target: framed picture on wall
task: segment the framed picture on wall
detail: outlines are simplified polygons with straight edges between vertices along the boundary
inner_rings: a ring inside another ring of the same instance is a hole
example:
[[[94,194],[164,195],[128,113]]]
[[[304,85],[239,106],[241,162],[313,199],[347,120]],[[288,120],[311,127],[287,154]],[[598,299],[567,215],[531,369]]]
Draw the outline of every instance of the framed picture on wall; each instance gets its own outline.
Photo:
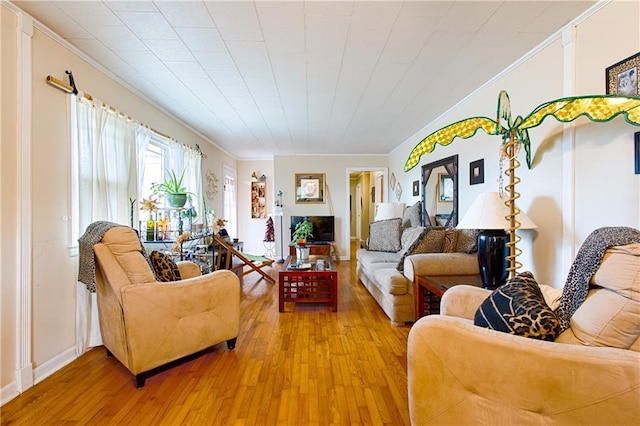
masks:
[[[402,190],[400,182],[398,182],[396,183],[395,192],[396,198],[398,202],[400,201],[402,193]]]
[[[325,174],[295,174],[296,204],[300,204],[325,203]]]
[[[606,68],[605,74],[606,82],[606,94],[616,94],[628,96],[640,96],[640,81],[638,78],[638,72],[640,68],[640,52],[639,52],[611,66]]]
[[[470,163],[470,168],[469,175],[470,185],[481,184],[479,183],[484,183],[484,159],[480,159]]]

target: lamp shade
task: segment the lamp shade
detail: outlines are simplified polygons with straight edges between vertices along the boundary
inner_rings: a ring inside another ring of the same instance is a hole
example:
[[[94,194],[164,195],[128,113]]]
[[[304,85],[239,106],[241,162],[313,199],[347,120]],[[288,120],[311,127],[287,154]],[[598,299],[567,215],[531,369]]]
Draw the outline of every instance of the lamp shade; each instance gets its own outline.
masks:
[[[510,213],[509,209],[505,204],[505,200],[503,200],[498,192],[488,192],[479,194],[462,219],[455,228],[464,229],[497,230],[503,230],[510,229],[510,223],[507,217]],[[535,223],[521,210],[516,216],[516,220],[520,223],[519,229],[532,229],[537,227]]]
[[[374,220],[377,221],[396,218],[402,218],[404,211],[404,203],[387,202],[385,203],[377,203],[375,213]]]
[[[275,206],[274,211],[274,216],[280,216],[280,217],[284,215],[283,207],[281,206]]]

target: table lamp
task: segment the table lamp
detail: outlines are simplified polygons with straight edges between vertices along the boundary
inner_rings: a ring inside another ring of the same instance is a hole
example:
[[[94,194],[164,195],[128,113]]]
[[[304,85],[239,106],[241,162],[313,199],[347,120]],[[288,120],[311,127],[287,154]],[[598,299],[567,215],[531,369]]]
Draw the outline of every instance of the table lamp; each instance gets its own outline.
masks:
[[[376,204],[375,209],[374,220],[377,221],[396,218],[402,218],[404,210],[404,203],[390,202],[384,202]]]
[[[510,228],[510,223],[507,219],[510,210],[506,205],[498,192],[489,192],[479,194],[456,228],[461,229],[480,229],[477,242],[478,246],[478,261],[483,287],[490,289],[494,289],[505,283],[508,276],[509,262],[507,258],[509,251],[507,244],[510,239],[506,230]],[[531,229],[536,228],[535,223],[521,210],[515,218],[520,224],[519,229]]]

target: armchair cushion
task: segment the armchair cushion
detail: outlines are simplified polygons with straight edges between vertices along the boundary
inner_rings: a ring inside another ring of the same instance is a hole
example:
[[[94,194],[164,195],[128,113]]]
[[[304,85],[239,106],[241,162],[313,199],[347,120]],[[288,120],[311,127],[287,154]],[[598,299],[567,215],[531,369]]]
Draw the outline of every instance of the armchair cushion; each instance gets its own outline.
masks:
[[[583,344],[593,346],[607,346],[625,349],[631,348],[640,338],[640,242],[628,245],[612,247],[605,251],[600,267],[590,281],[591,286],[586,299],[570,319],[571,328],[577,339]]]
[[[110,249],[109,250],[117,262],[121,269],[114,268],[115,273],[125,270],[127,275],[116,281],[118,286],[123,285],[127,282],[133,284],[140,284],[154,282],[155,278],[149,264],[143,255],[140,241],[137,233],[128,227],[115,227],[106,232],[103,236],[101,242]]]
[[[164,282],[168,282],[182,280],[180,271],[176,263],[168,256],[158,251],[153,251],[150,255],[151,264],[152,264],[157,281]]]
[[[553,310],[548,306],[540,289],[530,271],[518,274],[497,289],[481,304],[475,315],[474,321],[475,325],[525,337],[551,341],[555,340],[559,332],[559,321]]]

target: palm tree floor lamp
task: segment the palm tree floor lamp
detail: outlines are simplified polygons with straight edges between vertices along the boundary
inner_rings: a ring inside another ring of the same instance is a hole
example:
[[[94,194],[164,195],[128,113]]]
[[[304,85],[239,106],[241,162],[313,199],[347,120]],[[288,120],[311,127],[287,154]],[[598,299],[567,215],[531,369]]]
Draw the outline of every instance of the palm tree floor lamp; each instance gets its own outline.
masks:
[[[469,139],[481,129],[488,134],[502,136],[501,160],[508,160],[508,166],[504,173],[510,178],[504,189],[506,196],[504,203],[509,210],[505,219],[510,223],[506,229],[510,239],[506,243],[509,249],[508,264],[509,278],[513,278],[522,264],[516,259],[521,252],[517,245],[520,238],[515,231],[521,227],[520,211],[514,202],[521,196],[516,190],[516,186],[521,180],[515,173],[520,164],[516,157],[523,146],[525,150],[528,169],[532,169],[532,160],[529,130],[541,124],[546,117],[551,116],[564,123],[570,122],[579,117],[583,116],[594,122],[607,122],[622,114],[627,122],[640,127],[640,96],[627,96],[614,94],[577,96],[566,97],[543,103],[537,107],[525,118],[517,116],[514,120],[511,113],[509,96],[504,90],[499,93],[496,120],[486,117],[470,117],[448,125],[430,134],[416,145],[410,153],[403,170],[407,172],[417,165],[422,155],[432,152],[437,144],[447,146],[456,138]],[[504,192],[501,184],[500,193]]]
[[[283,236],[283,219],[284,213],[283,209],[282,198],[283,192],[279,189],[277,196],[278,196],[278,200],[275,207],[274,211],[274,215],[280,218],[280,252],[281,256],[277,261],[278,264],[284,263],[283,250],[284,243]]]

